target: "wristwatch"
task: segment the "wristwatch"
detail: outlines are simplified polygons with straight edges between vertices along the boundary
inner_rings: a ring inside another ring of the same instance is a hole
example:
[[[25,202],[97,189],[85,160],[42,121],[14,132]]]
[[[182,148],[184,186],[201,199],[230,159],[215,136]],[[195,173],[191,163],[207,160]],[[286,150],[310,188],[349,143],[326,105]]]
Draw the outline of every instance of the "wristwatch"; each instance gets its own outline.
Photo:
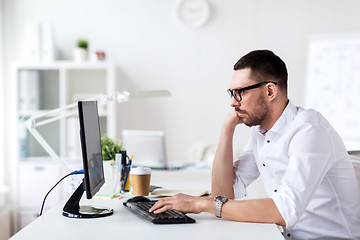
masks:
[[[215,212],[215,216],[219,218],[221,218],[221,211],[223,204],[227,202],[228,200],[228,198],[224,196],[218,196],[213,199],[216,201]]]

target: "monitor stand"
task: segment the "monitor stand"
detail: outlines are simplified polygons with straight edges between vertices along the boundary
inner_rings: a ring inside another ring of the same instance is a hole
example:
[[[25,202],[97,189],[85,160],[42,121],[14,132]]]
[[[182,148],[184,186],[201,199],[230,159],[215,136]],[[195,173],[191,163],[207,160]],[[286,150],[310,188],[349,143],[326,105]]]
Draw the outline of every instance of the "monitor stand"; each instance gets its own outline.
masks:
[[[71,218],[95,218],[108,216],[112,214],[113,214],[113,209],[101,209],[90,206],[80,206],[79,203],[82,196],[84,192],[84,181],[82,181],[82,182],[69,199],[65,205],[63,209],[63,216],[65,216]]]

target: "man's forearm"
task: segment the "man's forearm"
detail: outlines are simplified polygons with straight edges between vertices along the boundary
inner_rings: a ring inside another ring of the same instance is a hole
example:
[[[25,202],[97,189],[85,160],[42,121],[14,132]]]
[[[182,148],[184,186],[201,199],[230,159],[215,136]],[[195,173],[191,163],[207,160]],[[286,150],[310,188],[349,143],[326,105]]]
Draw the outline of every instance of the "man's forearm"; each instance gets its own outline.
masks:
[[[283,226],[287,225],[286,224],[274,202],[271,198],[266,198],[264,199],[259,199],[239,201],[230,201],[223,206],[222,212],[222,216],[229,219],[244,222],[251,222],[270,223],[274,223]]]
[[[225,127],[223,127],[221,133],[220,139],[218,145],[215,155],[212,171],[212,195],[215,196],[221,195],[226,196],[230,199],[234,198],[233,184],[234,184],[233,159],[233,148],[232,143],[233,139],[234,129]]]
[[[269,223],[274,223],[283,226],[287,225],[284,220],[274,202],[271,198],[264,198],[265,199],[242,200],[230,200],[223,205],[221,212],[221,216],[228,219],[241,222],[246,222]],[[207,212],[214,214],[215,210],[215,201],[212,199],[202,199],[202,206],[201,210]]]

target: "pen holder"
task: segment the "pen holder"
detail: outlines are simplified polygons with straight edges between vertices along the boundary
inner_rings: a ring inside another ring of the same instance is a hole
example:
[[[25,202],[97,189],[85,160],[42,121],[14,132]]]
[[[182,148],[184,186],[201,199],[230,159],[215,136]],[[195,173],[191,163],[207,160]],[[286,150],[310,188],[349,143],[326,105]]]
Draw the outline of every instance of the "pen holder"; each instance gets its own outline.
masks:
[[[120,193],[120,170],[119,166],[115,164],[115,161],[111,160],[109,161],[103,161],[103,165],[104,173],[105,183],[102,187],[99,192],[101,194],[107,195],[111,195]]]
[[[130,177],[128,177],[126,182],[125,185],[124,191],[127,192],[131,191],[130,190]]]
[[[122,168],[123,168],[121,172],[122,174],[121,179],[120,177],[120,181],[121,191],[124,192],[129,192],[130,190],[130,175],[129,177],[130,170],[130,166],[126,165],[123,165]]]

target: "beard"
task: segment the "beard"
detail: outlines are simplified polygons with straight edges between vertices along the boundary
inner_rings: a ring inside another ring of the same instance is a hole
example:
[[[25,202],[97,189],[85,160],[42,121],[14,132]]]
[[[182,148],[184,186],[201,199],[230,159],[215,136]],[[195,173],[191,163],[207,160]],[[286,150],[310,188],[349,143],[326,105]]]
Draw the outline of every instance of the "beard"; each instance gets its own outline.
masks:
[[[243,114],[245,115],[242,117],[241,118],[243,122],[245,125],[250,127],[253,126],[261,125],[261,123],[263,123],[265,119],[268,114],[268,106],[267,106],[263,95],[260,95],[257,101],[256,106],[256,107],[252,113],[249,113],[249,112],[245,110],[241,110],[240,108],[235,108],[236,111]]]

